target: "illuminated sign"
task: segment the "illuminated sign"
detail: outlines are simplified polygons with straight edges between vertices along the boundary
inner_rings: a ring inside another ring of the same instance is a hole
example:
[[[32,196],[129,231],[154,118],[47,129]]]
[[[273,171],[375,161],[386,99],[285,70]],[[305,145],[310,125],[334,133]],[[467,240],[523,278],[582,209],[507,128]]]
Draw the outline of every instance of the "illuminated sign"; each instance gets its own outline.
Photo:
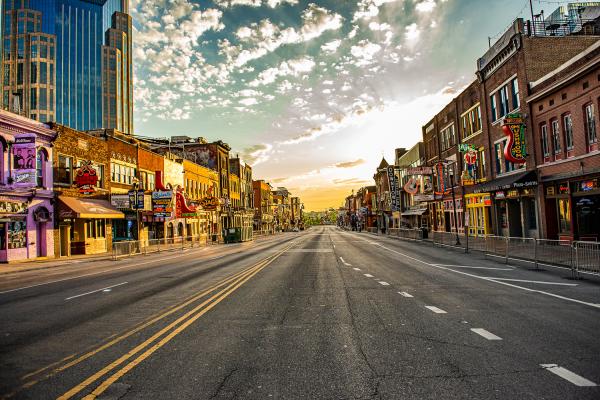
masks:
[[[434,172],[433,171],[432,167],[414,167],[410,168],[406,168],[406,174],[409,175],[430,175]]]
[[[16,136],[12,147],[13,157],[13,171],[12,176],[14,184],[21,186],[35,186],[37,182],[36,177],[36,153],[35,142],[36,136],[33,134],[21,134],[23,135]]]
[[[172,201],[173,191],[153,191],[152,194],[152,206],[154,217],[160,218],[168,218],[172,216],[173,209],[172,205]]]
[[[471,144],[467,144],[463,143],[464,144],[458,144],[458,148],[459,152],[463,153],[470,152],[475,152],[476,150],[475,146]]]
[[[526,150],[525,135],[525,125],[522,117],[518,114],[509,114],[503,121],[502,128],[503,132],[508,138],[504,150],[504,155],[506,160],[513,163],[520,164],[525,163],[527,154]]]
[[[90,194],[95,192],[95,187],[98,181],[97,171],[92,167],[92,161],[87,161],[82,164],[75,172],[75,183],[79,188],[79,192],[83,194]]]
[[[408,180],[408,181],[404,186],[404,190],[408,193],[412,195],[416,194],[418,192],[420,184],[418,180],[413,178],[412,178]]]
[[[220,203],[218,198],[213,196],[209,197],[206,197],[200,200],[200,204],[204,210],[211,211],[212,211],[216,210]]]

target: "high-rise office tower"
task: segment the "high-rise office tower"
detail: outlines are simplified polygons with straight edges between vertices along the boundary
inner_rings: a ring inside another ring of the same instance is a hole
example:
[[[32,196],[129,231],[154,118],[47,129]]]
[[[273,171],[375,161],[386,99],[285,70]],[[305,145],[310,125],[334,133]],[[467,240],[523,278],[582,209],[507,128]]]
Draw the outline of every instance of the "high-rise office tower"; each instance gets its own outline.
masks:
[[[128,0],[2,0],[3,8],[2,29],[2,107],[14,111],[18,104],[21,114],[42,121],[55,121],[79,130],[113,128],[126,133],[133,133],[132,72],[131,50],[132,46],[131,18],[128,14]]]

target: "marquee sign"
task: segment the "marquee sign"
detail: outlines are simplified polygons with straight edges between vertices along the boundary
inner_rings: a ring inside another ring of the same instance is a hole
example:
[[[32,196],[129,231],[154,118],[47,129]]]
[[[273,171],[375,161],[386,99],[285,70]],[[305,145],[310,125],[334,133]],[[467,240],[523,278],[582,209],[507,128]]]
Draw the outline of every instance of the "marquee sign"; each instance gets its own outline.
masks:
[[[506,160],[517,164],[525,163],[527,154],[526,150],[525,131],[525,126],[524,121],[520,114],[509,114],[503,121],[502,128],[503,132],[508,138],[504,150],[504,155]]]
[[[213,196],[209,196],[204,198],[200,200],[200,204],[203,209],[208,211],[212,211],[216,210],[220,203],[218,198]]]
[[[83,194],[91,194],[95,192],[95,186],[97,185],[98,179],[97,172],[92,166],[92,161],[85,161],[75,172],[75,183],[79,188],[79,192]]]
[[[173,210],[172,202],[173,192],[169,190],[170,191],[156,191],[152,192],[152,201],[153,215],[158,218],[169,218],[172,216]]]
[[[13,157],[13,167],[12,176],[14,184],[18,186],[35,186],[37,181],[36,168],[36,134],[21,134],[23,135],[16,136],[12,147]]]
[[[407,168],[406,173],[408,175],[430,175],[434,172],[433,171],[432,167],[410,167],[412,168]]]

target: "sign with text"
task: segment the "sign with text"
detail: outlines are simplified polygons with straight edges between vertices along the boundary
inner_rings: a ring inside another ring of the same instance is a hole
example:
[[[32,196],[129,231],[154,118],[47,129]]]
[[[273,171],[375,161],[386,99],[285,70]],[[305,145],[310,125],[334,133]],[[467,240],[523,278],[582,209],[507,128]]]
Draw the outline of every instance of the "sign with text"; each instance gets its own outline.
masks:
[[[112,194],[111,197],[111,205],[116,208],[119,209],[130,209],[130,199],[128,194]]]
[[[93,167],[91,161],[85,161],[75,172],[75,177],[74,179],[75,183],[79,188],[79,192],[83,194],[91,194],[96,191],[95,186],[97,185],[98,181],[97,171]]]
[[[21,135],[15,136],[14,144],[12,145],[13,159],[13,169],[12,176],[14,184],[18,186],[35,186],[37,182],[36,175],[36,149],[35,144],[36,134],[23,134]]]
[[[399,194],[398,179],[394,171],[394,166],[387,166],[387,173],[390,190],[391,210],[394,211],[400,211],[400,199]]]
[[[412,167],[406,169],[406,174],[409,175],[432,175],[433,171],[432,167]]]
[[[155,217],[162,218],[171,218],[173,211],[172,201],[173,197],[173,191],[153,191],[152,194],[152,203],[153,213]]]
[[[525,163],[527,154],[526,150],[525,131],[525,126],[524,121],[520,114],[509,114],[503,121],[502,128],[503,132],[508,138],[504,150],[505,159],[510,162],[520,164]]]

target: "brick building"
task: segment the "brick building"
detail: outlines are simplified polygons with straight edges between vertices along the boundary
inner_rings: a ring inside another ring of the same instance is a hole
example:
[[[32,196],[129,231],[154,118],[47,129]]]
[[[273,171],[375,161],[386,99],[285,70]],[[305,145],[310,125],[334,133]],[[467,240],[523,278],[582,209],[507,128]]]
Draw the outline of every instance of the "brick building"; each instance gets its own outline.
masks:
[[[594,44],[542,77],[530,83],[531,92],[527,100],[532,118],[533,144],[535,148],[535,159],[541,183],[538,193],[540,200],[542,237],[553,239],[582,240],[600,240],[600,152],[598,138],[599,126],[597,121],[600,98],[600,40]]]
[[[274,219],[272,207],[273,200],[272,199],[272,189],[271,185],[263,180],[253,180],[254,204],[255,211],[254,218],[254,231],[273,232],[274,226]]]
[[[54,190],[58,201],[55,205],[55,256],[68,256],[78,254],[94,254],[109,251],[112,246],[112,220],[124,219],[125,214],[110,205],[109,196],[111,184],[110,167],[110,154],[106,140],[60,125],[52,124],[57,133],[57,137],[53,145]],[[85,178],[95,174],[93,179]]]
[[[538,223],[540,216],[538,208],[539,200],[536,189],[537,179],[531,116],[526,109],[526,100],[529,82],[534,82],[597,41],[597,36],[529,36],[522,19],[517,19],[513,24],[501,37],[477,62],[477,75],[481,86],[482,116],[487,126],[487,153],[491,166],[490,181],[475,186],[473,192],[490,198],[492,203],[492,224],[495,234],[504,236],[529,237],[539,237]],[[526,152],[522,162],[511,162],[505,155],[505,148],[508,138],[502,129],[508,117],[523,118],[523,138]]]

